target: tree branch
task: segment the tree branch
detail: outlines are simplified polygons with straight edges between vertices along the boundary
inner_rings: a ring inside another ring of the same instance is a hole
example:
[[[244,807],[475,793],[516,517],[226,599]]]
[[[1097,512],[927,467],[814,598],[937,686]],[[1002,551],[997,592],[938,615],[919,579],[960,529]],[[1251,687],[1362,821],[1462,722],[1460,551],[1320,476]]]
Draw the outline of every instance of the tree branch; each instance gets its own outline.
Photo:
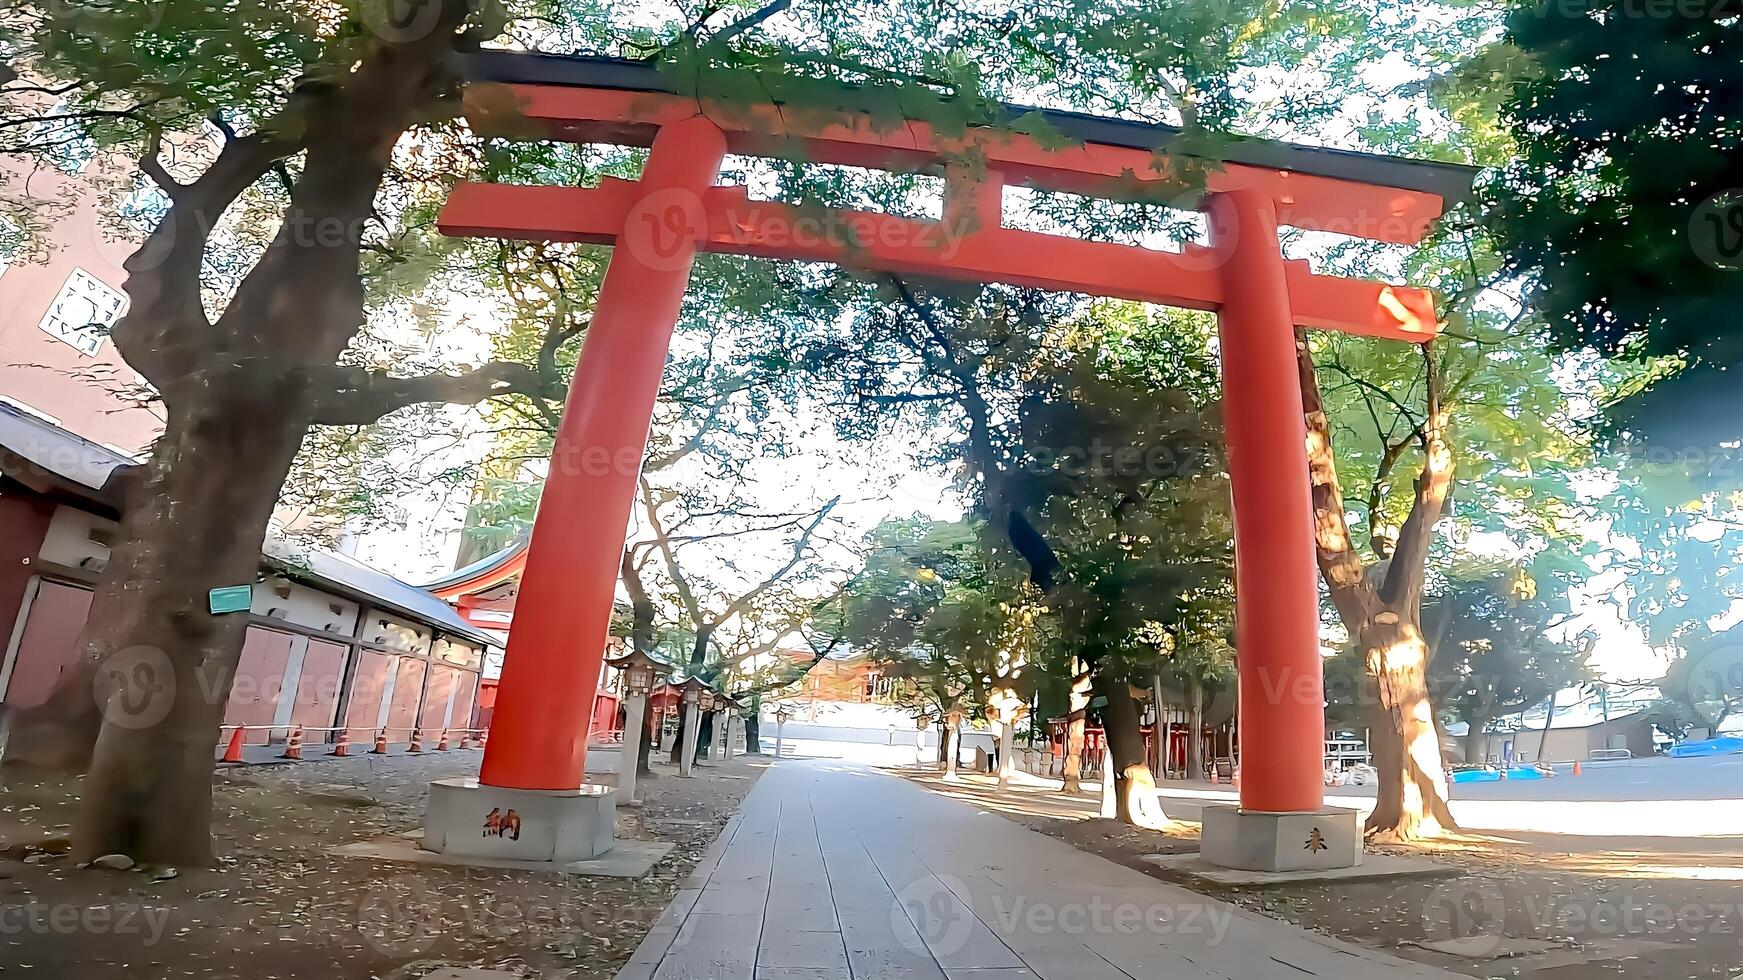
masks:
[[[1423,467],[1417,482],[1415,498],[1411,511],[1400,531],[1397,545],[1382,590],[1382,597],[1389,605],[1415,608],[1420,603],[1426,575],[1426,563],[1435,527],[1441,518],[1451,488],[1455,464],[1445,430],[1447,422],[1440,394],[1440,367],[1437,357],[1427,344],[1420,349],[1426,365],[1429,416],[1423,427],[1425,446]]]
[[[536,399],[546,396],[546,380],[526,365],[508,362],[495,362],[458,374],[439,373],[409,378],[401,378],[360,368],[336,367],[319,369],[312,373],[326,389],[314,395],[312,423],[320,425],[368,425],[395,411],[420,403],[439,402],[469,405],[510,394],[521,394]]]
[[[1386,488],[1392,472],[1401,458],[1404,450],[1421,437],[1422,429],[1418,428],[1407,437],[1396,442],[1385,445],[1374,474],[1366,503],[1371,547],[1378,558],[1390,557],[1389,553],[1381,547],[1381,538],[1378,520]]]
[[[168,198],[173,203],[177,202],[188,188],[170,175],[160,159],[163,143],[163,134],[160,126],[154,124],[148,128],[147,147],[138,164],[141,171],[145,173]]]
[[[791,0],[773,0],[762,8],[728,25],[707,39],[707,44],[722,44],[758,26],[791,6]]]
[[[1377,611],[1378,597],[1367,579],[1365,566],[1355,548],[1345,515],[1343,493],[1339,483],[1329,424],[1321,396],[1311,351],[1304,331],[1297,330],[1296,338],[1303,405],[1308,436],[1308,448],[1314,510],[1316,558],[1333,603],[1345,625],[1354,631]]]
[[[732,602],[708,627],[711,632],[748,608],[757,598],[775,585],[803,560],[812,538],[841,500],[838,496],[824,505],[794,543],[791,559],[752,589]]]
[[[227,143],[200,177],[187,185],[173,181],[156,157],[162,145],[154,132],[142,168],[171,198],[171,208],[142,245],[123,264],[128,275],[123,287],[130,300],[128,312],[111,329],[111,340],[128,363],[162,391],[195,372],[212,350],[211,324],[201,302],[203,259],[210,234],[226,210],[279,161],[300,149],[300,129],[288,111],[267,128]]]
[[[659,503],[650,484],[644,476],[640,481],[641,495],[646,518],[655,543],[663,558],[669,576],[678,592],[681,607],[698,632],[702,631],[705,621],[693,589],[679,566],[670,536],[659,516]]]

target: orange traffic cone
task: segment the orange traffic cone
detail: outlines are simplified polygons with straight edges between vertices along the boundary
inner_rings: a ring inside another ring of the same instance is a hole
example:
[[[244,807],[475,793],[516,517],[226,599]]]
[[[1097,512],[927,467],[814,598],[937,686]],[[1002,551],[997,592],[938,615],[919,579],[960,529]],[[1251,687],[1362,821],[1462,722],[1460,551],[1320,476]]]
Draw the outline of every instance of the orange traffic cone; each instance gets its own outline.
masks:
[[[1573,764],[1572,769],[1572,775],[1577,777],[1583,775],[1583,769],[1580,761],[1576,760]]]
[[[298,725],[293,728],[287,741],[285,752],[279,757],[291,760],[302,760],[302,743],[303,739],[302,726]]]
[[[335,757],[349,757],[349,739],[348,730],[342,728],[338,733],[334,748],[329,754]]]
[[[379,731],[375,739],[374,746],[370,751],[370,754],[388,754],[388,744],[387,731],[385,728]]]
[[[424,750],[422,746],[422,737],[420,729],[413,729],[408,752],[413,753],[422,753]]]
[[[243,749],[245,732],[242,726],[236,727],[230,740],[225,753],[221,761],[230,764],[244,764]]]
[[[435,750],[441,752],[450,751],[449,732],[444,729],[440,736]]]

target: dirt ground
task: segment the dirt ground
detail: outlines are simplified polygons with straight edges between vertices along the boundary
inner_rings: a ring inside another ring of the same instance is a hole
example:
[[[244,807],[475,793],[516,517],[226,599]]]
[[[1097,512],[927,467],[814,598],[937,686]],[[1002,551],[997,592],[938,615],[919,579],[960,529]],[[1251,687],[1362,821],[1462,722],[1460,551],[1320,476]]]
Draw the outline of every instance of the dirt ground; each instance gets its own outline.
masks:
[[[484,966],[554,978],[610,978],[629,955],[767,765],[754,757],[696,770],[700,778],[680,779],[668,768],[641,782],[642,807],[619,810],[618,837],[672,841],[675,849],[646,878],[631,880],[399,864],[328,855],[328,847],[419,828],[427,783],[432,779],[475,774],[481,752],[453,752],[416,756],[368,757],[222,771],[214,777],[216,868],[182,869],[82,870],[56,854],[72,820],[72,782],[7,774],[9,784],[0,791],[0,974],[60,980],[147,980],[190,976],[216,980],[407,980],[444,965]]]
[[[1472,976],[1513,980],[1726,980],[1743,974],[1743,836],[1720,838],[1614,838],[1484,832],[1421,847],[1376,849],[1427,858],[1465,872],[1455,877],[1255,888],[1214,887],[1143,860],[1148,855],[1196,852],[1198,824],[1179,821],[1165,832],[1140,831],[1099,817],[1098,796],[1067,797],[1052,786],[1021,786],[1000,794],[992,777],[971,774],[947,784],[935,772],[911,770],[905,773],[928,788],[975,804],[1111,860],[1258,912],[1358,944]]]

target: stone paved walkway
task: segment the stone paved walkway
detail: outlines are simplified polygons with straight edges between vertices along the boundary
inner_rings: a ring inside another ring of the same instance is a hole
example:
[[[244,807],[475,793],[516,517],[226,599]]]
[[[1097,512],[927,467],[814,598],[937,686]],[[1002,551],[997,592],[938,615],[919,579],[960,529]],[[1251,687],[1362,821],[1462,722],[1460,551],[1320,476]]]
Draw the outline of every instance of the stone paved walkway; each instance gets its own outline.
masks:
[[[850,762],[787,760],[765,776],[617,980],[1235,980],[1450,978],[1447,974],[1300,930],[1145,876],[955,800],[935,795],[902,780]]]

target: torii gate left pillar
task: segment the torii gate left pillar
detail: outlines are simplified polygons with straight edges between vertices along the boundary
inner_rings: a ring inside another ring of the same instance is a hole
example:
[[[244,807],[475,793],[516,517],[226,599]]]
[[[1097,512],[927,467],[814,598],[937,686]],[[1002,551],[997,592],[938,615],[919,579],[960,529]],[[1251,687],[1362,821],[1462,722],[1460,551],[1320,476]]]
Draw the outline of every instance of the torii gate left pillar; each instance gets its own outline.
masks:
[[[432,785],[424,847],[446,853],[565,863],[594,858],[614,845],[615,790],[584,784],[591,709],[601,676],[623,543],[664,368],[699,242],[693,233],[703,193],[714,184],[727,149],[724,134],[712,122],[699,117],[662,127],[649,154],[641,181],[644,193],[626,218],[599,293],[559,430],[535,521],[480,778],[444,781]],[[512,839],[491,831],[489,815],[512,812],[520,818]]]

